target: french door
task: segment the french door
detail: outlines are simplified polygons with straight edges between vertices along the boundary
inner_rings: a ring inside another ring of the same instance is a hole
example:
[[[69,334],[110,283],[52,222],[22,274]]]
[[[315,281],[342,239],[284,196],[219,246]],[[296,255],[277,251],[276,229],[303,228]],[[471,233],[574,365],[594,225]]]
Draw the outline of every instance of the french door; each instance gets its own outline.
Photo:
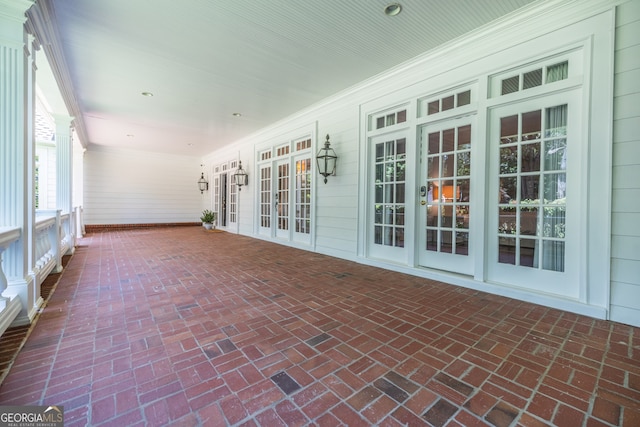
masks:
[[[267,236],[271,236],[272,230],[272,219],[274,202],[272,184],[272,167],[270,163],[259,167],[259,202],[258,225],[259,233]]]
[[[472,184],[471,180],[472,156],[472,143],[475,127],[473,117],[465,117],[422,126],[418,132],[422,149],[419,183],[420,189],[418,240],[418,262],[422,266],[467,274],[473,274],[473,231],[470,226]]]
[[[288,239],[289,235],[290,223],[289,219],[290,213],[290,161],[288,160],[278,162],[275,168],[276,172],[275,211],[276,237],[281,238]]]
[[[404,130],[370,138],[371,185],[369,191],[368,223],[372,225],[369,228],[369,255],[373,257],[391,260],[395,262],[406,262],[405,235],[406,191],[407,143],[408,131]]]
[[[260,234],[267,236],[306,243],[310,243],[311,235],[311,167],[312,163],[310,155],[306,154],[301,156],[292,157],[262,164],[259,168],[260,177],[259,184],[258,229]]]
[[[579,180],[582,162],[579,156],[580,134],[579,93],[568,92],[493,109],[490,114],[489,144],[490,174],[488,206],[488,279],[494,281],[575,298],[579,297],[580,285],[579,271],[581,199]]]

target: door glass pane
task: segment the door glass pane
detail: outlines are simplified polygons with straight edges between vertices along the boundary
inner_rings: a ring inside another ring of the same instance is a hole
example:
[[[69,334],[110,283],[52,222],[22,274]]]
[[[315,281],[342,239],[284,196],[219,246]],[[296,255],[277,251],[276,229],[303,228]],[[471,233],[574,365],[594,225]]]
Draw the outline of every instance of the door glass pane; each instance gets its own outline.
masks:
[[[277,226],[278,230],[289,230],[289,164],[280,164],[278,167],[278,187],[277,210]]]
[[[524,144],[521,147],[522,152],[521,159],[521,172],[536,172],[540,170],[540,142],[534,142],[536,143]]]
[[[429,134],[428,141],[428,154],[434,154],[439,153],[440,149],[440,132],[435,132],[437,133],[433,133]]]
[[[468,255],[469,225],[470,178],[471,168],[471,125],[443,129],[437,132],[429,132],[426,138],[427,143],[426,175],[427,179],[426,210],[426,240],[424,250],[462,255]]]
[[[518,135],[518,115],[505,117],[500,119],[500,142],[503,144],[507,144],[512,143],[517,141]]]
[[[375,180],[373,192],[374,196],[374,204],[373,208],[374,218],[374,243],[389,246],[404,247],[405,199],[406,153],[406,138],[399,138],[375,144]]]
[[[471,146],[471,125],[463,126],[458,128],[457,149],[462,150],[469,149]]]
[[[299,233],[310,234],[311,186],[310,172],[311,166],[311,158],[300,160],[296,160],[295,200],[295,231]]]
[[[228,201],[229,217],[229,223],[237,223],[237,192],[238,188],[236,184],[232,180],[229,187],[229,197]]]
[[[456,232],[456,245],[455,243],[456,250],[456,254],[461,255],[468,255],[469,243],[469,233],[465,232]]]
[[[541,110],[536,110],[522,114],[522,136],[521,140],[526,141],[526,140],[539,139],[541,130]]]
[[[261,167],[260,178],[260,226],[264,228],[271,228],[271,208],[272,204],[271,189],[271,166]]]
[[[564,253],[566,197],[567,142],[567,104],[545,109],[525,112],[518,115],[505,117],[500,120],[500,143],[498,147],[499,167],[498,248],[498,262],[539,269],[564,271]]]

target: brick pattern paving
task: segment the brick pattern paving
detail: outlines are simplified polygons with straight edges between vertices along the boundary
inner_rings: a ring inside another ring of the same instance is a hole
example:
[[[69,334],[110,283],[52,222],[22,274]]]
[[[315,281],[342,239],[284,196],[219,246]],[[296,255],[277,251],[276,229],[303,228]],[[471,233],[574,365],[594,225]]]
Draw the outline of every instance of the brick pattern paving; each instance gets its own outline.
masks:
[[[116,231],[91,234],[81,240],[57,287],[0,390],[0,404],[64,404],[67,426],[179,425],[184,426],[406,426],[640,426],[640,329],[577,315],[227,233],[206,233],[200,226],[161,229]]]

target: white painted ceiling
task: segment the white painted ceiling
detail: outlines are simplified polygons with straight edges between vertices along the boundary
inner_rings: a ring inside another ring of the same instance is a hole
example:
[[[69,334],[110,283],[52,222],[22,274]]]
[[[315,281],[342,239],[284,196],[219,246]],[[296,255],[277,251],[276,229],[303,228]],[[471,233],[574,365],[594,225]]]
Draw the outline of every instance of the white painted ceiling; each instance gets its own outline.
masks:
[[[53,14],[51,21],[57,28],[64,59],[73,87],[65,89],[75,95],[88,141],[82,142],[90,147],[94,144],[160,152],[200,156],[240,139],[319,101],[487,24],[535,0],[400,0],[403,12],[392,18],[382,12],[390,0],[49,0]],[[152,92],[154,97],[141,96],[141,92]]]

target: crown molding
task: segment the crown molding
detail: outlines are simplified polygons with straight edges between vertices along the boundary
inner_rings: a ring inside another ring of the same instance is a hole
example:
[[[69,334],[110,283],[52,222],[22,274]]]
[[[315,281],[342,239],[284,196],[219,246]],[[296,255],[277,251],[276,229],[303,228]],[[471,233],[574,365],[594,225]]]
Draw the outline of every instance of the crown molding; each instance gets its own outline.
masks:
[[[35,36],[36,40],[45,52],[48,61],[69,114],[73,118],[73,125],[80,139],[81,144],[86,148],[89,143],[88,135],[79,104],[74,88],[72,79],[68,69],[58,31],[54,5],[51,0],[39,0],[28,11],[27,31]]]
[[[17,22],[24,23],[27,18],[25,14],[30,7],[34,4],[35,0],[0,0],[0,18],[11,20]]]

